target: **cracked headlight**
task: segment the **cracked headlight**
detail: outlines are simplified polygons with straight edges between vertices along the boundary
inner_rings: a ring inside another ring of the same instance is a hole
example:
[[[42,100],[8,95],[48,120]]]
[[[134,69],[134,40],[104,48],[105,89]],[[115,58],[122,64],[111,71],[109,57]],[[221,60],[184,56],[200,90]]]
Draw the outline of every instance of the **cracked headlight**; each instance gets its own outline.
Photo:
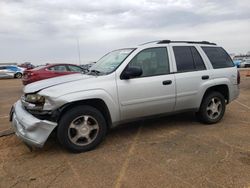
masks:
[[[29,103],[40,105],[44,105],[45,101],[45,97],[38,94],[26,94],[25,97],[25,101]]]
[[[31,94],[26,94],[21,97],[21,101],[24,107],[29,110],[46,111],[50,111],[54,109],[55,107],[55,105],[53,101],[47,96],[43,96],[39,94],[35,94],[29,93]]]

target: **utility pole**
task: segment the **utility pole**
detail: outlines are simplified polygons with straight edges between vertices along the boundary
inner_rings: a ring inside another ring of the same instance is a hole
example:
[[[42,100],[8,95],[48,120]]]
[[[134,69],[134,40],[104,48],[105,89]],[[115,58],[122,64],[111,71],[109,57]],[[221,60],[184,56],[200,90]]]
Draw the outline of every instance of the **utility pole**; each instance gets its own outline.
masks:
[[[77,38],[77,48],[79,61],[79,65],[81,65],[81,61],[80,50],[79,38]]]

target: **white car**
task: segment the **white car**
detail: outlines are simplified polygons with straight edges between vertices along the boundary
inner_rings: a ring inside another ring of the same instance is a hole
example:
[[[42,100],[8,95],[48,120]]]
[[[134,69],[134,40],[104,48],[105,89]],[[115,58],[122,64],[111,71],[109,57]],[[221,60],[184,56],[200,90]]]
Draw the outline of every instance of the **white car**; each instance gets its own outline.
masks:
[[[243,68],[250,68],[250,59],[246,59],[242,61],[241,66]]]
[[[64,147],[74,152],[88,151],[96,147],[104,138],[109,129],[129,121],[149,117],[188,111],[196,112],[198,119],[205,123],[210,124],[219,122],[222,118],[226,109],[226,105],[238,97],[239,91],[240,76],[230,57],[223,48],[208,42],[192,42],[163,40],[149,43],[132,48],[119,49],[111,52],[104,56],[91,67],[88,74],[76,74],[52,78],[25,85],[23,97],[13,105],[10,115],[10,119],[15,132],[23,141],[32,146],[42,147],[53,130],[56,130],[58,140]]]

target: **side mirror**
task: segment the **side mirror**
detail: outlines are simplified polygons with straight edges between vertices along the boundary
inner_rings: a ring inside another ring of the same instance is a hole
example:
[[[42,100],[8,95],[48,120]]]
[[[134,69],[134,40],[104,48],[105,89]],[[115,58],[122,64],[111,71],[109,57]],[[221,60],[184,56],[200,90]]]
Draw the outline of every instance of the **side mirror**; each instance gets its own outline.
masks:
[[[141,76],[143,72],[141,68],[139,67],[127,67],[123,72],[121,75],[121,79],[128,79],[137,77]]]

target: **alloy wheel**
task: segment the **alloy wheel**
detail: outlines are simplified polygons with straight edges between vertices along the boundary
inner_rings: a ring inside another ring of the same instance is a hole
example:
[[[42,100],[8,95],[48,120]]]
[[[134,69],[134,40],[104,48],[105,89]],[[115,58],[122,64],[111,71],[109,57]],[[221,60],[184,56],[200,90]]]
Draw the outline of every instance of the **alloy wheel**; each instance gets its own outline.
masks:
[[[222,111],[222,105],[221,100],[217,97],[213,97],[208,104],[207,109],[206,107],[207,115],[210,117],[208,118],[214,119],[218,118],[220,115]]]
[[[99,130],[99,125],[96,119],[93,117],[89,115],[82,115],[84,116],[80,116],[74,119],[71,123],[68,130],[68,136],[71,142],[79,146],[84,146],[89,144],[93,142],[96,138],[98,134]]]

